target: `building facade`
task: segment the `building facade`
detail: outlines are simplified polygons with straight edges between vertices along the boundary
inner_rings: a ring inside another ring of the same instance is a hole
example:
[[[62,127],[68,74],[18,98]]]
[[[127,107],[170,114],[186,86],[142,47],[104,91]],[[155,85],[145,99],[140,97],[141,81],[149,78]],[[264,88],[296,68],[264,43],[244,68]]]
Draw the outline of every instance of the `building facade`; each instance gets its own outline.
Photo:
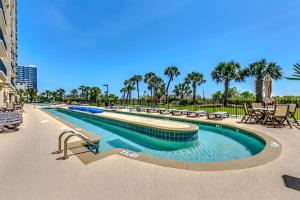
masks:
[[[16,78],[17,54],[17,28],[16,23],[17,25],[17,17],[16,0],[0,0],[0,107],[5,107],[9,103],[14,103],[16,98],[15,80]]]
[[[23,65],[19,65],[18,67],[17,65],[17,69],[16,76],[17,77],[16,84],[18,89],[24,89],[33,88],[37,90],[37,70],[36,66],[32,65],[25,66]]]

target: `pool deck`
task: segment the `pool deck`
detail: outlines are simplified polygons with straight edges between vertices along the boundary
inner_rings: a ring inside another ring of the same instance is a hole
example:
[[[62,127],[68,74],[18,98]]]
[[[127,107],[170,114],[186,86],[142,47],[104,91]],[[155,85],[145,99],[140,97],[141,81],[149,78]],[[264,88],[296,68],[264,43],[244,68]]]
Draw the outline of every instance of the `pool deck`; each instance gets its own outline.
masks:
[[[169,131],[187,132],[191,132],[198,131],[198,127],[193,124],[182,122],[170,121],[159,119],[143,117],[140,116],[126,115],[110,112],[102,112],[104,113],[91,114],[93,113],[88,113],[86,114],[94,115],[109,119],[113,119],[119,121],[127,122],[133,124],[139,125],[147,127]],[[72,112],[80,112],[87,113],[85,112],[76,110]],[[62,109],[69,109],[66,107],[62,107]]]
[[[50,153],[57,150],[57,137],[61,132],[69,127],[57,120],[28,104],[25,108],[24,122],[18,131],[9,133],[0,133],[0,175],[1,179],[0,186],[0,199],[29,199],[33,200],[48,199],[71,199],[157,199],[209,199],[247,199],[266,199],[279,200],[284,199],[295,200],[300,198],[300,192],[285,187],[281,176],[285,174],[300,177],[300,132],[299,128],[270,128],[257,125],[238,123],[238,119],[224,119],[221,123],[242,127],[262,132],[275,138],[282,144],[282,152],[278,158],[264,165],[245,169],[224,171],[194,171],[171,168],[138,161],[118,155],[112,155],[87,165],[83,164],[76,156],[70,156],[68,160],[55,160],[59,157]]]

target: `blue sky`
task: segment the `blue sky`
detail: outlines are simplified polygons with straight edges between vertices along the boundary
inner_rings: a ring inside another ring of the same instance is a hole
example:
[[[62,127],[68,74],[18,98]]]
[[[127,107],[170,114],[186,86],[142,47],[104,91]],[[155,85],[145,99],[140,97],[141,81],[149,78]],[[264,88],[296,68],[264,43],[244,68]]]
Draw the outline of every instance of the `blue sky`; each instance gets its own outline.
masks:
[[[198,93],[205,91],[206,95],[211,95],[214,91],[223,89],[222,85],[215,84],[210,77],[210,72],[220,61],[236,60],[243,66],[247,66],[251,62],[263,58],[276,62],[283,67],[285,75],[290,75],[292,71],[292,64],[300,61],[299,51],[300,47],[300,0],[244,0],[230,0],[226,1],[218,0],[201,1],[195,0],[114,0],[107,1],[101,0],[45,0],[41,1],[31,0],[18,1],[18,64],[35,64],[38,68],[38,79],[39,90],[64,88],[68,91],[81,85],[99,86],[103,89],[102,84],[108,83],[112,92],[119,94],[119,90],[123,85],[123,81],[135,74],[143,74],[152,71],[163,77],[163,69],[172,64],[180,68],[181,74],[171,85],[182,81],[187,73],[193,71],[199,71],[205,75],[207,83],[198,89]],[[300,89],[295,90],[296,83],[285,80],[274,82],[274,95],[300,95]],[[231,84],[241,90],[254,91],[254,79],[248,79],[245,83]],[[143,85],[142,90],[146,89]]]

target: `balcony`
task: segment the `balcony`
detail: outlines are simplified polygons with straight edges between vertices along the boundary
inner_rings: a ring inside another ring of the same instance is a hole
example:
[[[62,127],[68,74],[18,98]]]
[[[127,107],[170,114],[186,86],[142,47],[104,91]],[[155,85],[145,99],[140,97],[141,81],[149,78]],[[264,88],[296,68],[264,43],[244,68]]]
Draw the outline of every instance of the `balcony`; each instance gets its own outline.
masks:
[[[1,58],[0,60],[0,81],[1,79],[4,83],[7,79],[7,69],[2,60]]]

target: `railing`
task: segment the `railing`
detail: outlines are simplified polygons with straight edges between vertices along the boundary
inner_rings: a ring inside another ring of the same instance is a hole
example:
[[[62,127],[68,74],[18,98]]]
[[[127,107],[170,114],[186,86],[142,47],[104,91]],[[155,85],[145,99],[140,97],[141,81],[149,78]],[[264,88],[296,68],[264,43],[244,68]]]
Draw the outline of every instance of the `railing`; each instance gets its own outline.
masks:
[[[58,142],[58,151],[51,153],[54,154],[59,154],[63,152],[64,153],[64,157],[63,155],[62,159],[66,159],[70,156],[67,155],[68,145],[68,140],[73,137],[76,137],[82,140],[87,143],[89,151],[90,150],[95,149],[97,155],[99,153],[98,150],[99,143],[96,143],[90,140],[86,137],[73,131],[64,131],[59,135]],[[67,134],[70,134],[65,138],[64,143],[64,147],[63,150],[61,144],[62,140],[62,137]]]

